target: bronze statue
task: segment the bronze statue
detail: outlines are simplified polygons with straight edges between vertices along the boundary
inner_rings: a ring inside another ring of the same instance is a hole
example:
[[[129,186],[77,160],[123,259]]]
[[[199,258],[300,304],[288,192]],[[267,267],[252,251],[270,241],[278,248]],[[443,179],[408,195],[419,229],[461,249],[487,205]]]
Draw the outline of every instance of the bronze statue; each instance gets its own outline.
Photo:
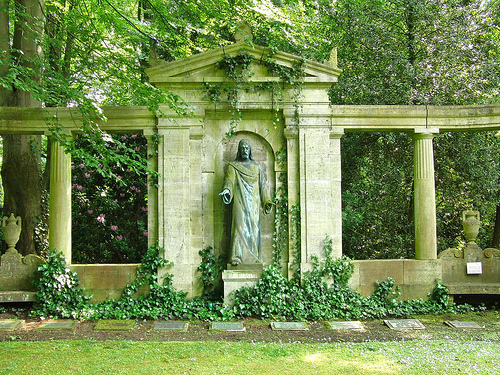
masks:
[[[250,142],[243,138],[239,143],[237,156],[235,161],[228,164],[223,190],[220,194],[224,203],[229,204],[233,201],[232,215],[230,262],[233,265],[262,262],[261,250],[259,208],[262,204],[263,214],[270,214],[273,204],[264,173],[260,164],[253,160]]]

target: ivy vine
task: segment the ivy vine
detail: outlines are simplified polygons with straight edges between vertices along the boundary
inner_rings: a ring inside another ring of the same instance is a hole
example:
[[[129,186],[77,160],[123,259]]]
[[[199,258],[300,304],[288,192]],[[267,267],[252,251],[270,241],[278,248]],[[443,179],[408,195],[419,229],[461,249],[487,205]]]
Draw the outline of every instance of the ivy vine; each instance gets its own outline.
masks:
[[[288,203],[287,172],[280,172],[278,178],[279,186],[275,194],[274,201],[276,210],[275,215],[275,228],[273,236],[273,263],[277,268],[281,268],[282,257],[288,245]],[[281,171],[286,171],[286,150],[283,148],[275,153],[278,166],[280,166]]]
[[[238,125],[242,118],[242,114],[240,108],[240,93],[243,91],[270,91],[274,116],[273,125],[276,126],[279,121],[279,111],[283,103],[283,94],[282,89],[285,84],[292,86],[295,112],[294,120],[298,125],[302,96],[301,92],[305,74],[303,67],[304,60],[296,60],[291,67],[282,66],[272,60],[273,54],[269,53],[266,57],[260,61],[267,70],[270,75],[279,77],[281,82],[270,81],[250,86],[248,78],[254,74],[250,70],[251,63],[255,60],[252,56],[245,51],[241,51],[240,54],[234,56],[226,55],[221,60],[216,63],[216,68],[225,72],[232,82],[230,83],[215,83],[205,82],[203,86],[207,97],[216,107],[221,103],[221,95],[225,94],[231,108],[231,115],[230,128],[226,135],[228,137],[232,137]]]

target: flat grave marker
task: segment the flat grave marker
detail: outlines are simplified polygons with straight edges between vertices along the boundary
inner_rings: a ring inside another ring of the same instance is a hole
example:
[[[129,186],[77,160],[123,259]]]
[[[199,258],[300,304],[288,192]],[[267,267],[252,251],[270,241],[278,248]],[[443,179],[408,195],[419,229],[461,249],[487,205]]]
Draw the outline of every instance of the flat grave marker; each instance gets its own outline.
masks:
[[[178,331],[187,332],[189,324],[184,322],[156,322],[153,327],[154,330],[174,331]]]
[[[225,331],[230,332],[245,332],[246,328],[244,327],[243,322],[213,322],[211,326],[211,330]]]
[[[12,319],[4,319],[0,320],[0,331],[13,331],[21,327],[25,322],[24,320]]]
[[[364,330],[364,328],[359,321],[327,321],[326,324],[328,328],[336,330]]]
[[[446,324],[451,327],[459,329],[483,329],[484,327],[475,322],[465,321],[445,321],[445,325]]]
[[[396,330],[411,329],[409,330],[421,329],[425,329],[424,325],[417,319],[396,319],[394,320],[384,320],[384,323],[390,328]]]
[[[271,328],[274,330],[284,330],[303,331],[308,330],[308,327],[302,322],[271,322]]]
[[[41,330],[73,330],[76,326],[78,322],[75,320],[48,320],[43,322],[42,322],[40,326],[36,329]]]
[[[101,331],[122,331],[133,330],[135,327],[135,320],[99,320],[94,327],[94,330]]]

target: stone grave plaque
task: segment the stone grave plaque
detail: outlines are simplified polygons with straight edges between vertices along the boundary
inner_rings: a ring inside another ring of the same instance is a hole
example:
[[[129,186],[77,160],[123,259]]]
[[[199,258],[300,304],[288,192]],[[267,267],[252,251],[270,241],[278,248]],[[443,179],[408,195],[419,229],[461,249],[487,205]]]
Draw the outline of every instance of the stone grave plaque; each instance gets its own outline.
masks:
[[[180,322],[156,322],[154,325],[153,329],[155,330],[176,331],[181,331],[186,332],[188,328],[188,323]]]
[[[400,330],[407,329],[411,330],[420,329],[425,329],[425,328],[421,322],[417,319],[396,319],[394,320],[384,320],[384,323],[390,328],[396,330]]]
[[[445,321],[445,325],[446,324],[454,328],[463,329],[480,329],[485,328],[476,323],[477,322],[459,321]]]
[[[75,320],[47,320],[49,321],[45,321],[36,329],[41,330],[71,330],[75,328],[78,322]]]
[[[330,329],[343,330],[363,330],[364,328],[359,321],[329,321],[328,323],[327,321],[327,325]]]
[[[21,327],[25,322],[24,320],[10,319],[4,319],[0,320],[0,331],[13,331]]]
[[[271,322],[271,328],[274,330],[288,330],[301,331],[308,330],[308,328],[305,323],[301,322]]]
[[[243,322],[213,322],[211,326],[211,330],[215,330],[233,332],[242,332],[246,331],[246,329],[243,324]]]
[[[135,320],[99,320],[94,327],[94,330],[101,331],[120,331],[133,330],[135,327]]]

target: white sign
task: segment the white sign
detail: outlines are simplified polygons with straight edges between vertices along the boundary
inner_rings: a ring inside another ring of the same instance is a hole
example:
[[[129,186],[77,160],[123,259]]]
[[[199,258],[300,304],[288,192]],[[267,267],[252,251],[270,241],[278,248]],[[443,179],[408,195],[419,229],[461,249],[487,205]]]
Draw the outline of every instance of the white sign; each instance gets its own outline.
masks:
[[[469,275],[473,275],[482,274],[482,262],[468,262],[467,265],[467,274]]]

